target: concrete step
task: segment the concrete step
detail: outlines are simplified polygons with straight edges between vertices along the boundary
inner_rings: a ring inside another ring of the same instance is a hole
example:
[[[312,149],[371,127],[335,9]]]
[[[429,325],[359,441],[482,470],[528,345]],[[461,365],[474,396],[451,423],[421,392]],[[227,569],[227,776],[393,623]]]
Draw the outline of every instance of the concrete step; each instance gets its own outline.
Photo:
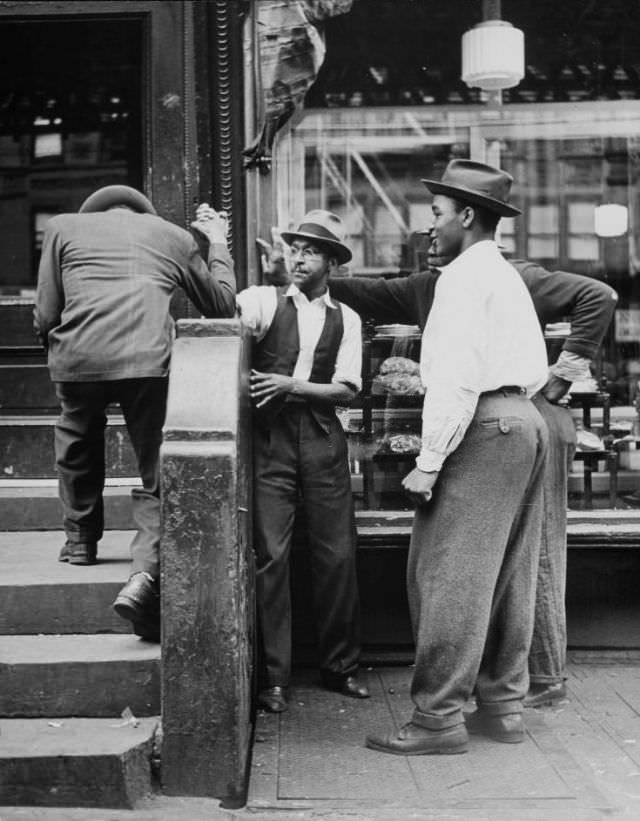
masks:
[[[56,409],[59,405],[47,366],[43,361],[28,361],[22,360],[18,363],[8,364],[0,363],[0,407],[3,413],[18,413],[38,411],[46,413]],[[38,360],[44,359],[40,355],[36,355]]]
[[[57,481],[53,479],[6,479],[0,479],[0,527],[3,531],[52,530],[62,528],[62,511],[58,495]],[[126,530],[134,527],[131,511],[130,491],[133,487],[140,484],[138,478],[107,478],[104,495],[105,515],[105,528],[112,530]]]
[[[55,478],[54,433],[56,415],[44,415],[0,415],[0,476],[9,479],[40,478]],[[137,475],[137,464],[122,415],[109,415],[105,432],[105,457],[106,475],[114,477],[128,477]]]
[[[137,716],[150,716],[160,714],[160,645],[146,642],[133,635],[12,635],[0,637],[0,717],[118,717],[127,706]]]
[[[58,555],[65,538],[61,531],[0,531],[0,635],[15,634],[131,633],[130,624],[118,616],[112,609],[112,602],[130,574],[130,544],[134,531],[106,531],[98,547],[98,564],[93,566],[76,566],[57,561]]]
[[[158,718],[140,719],[136,726],[119,719],[80,718],[53,720],[44,718],[0,720],[0,803],[4,805],[25,806],[117,808],[131,809],[151,792],[151,758],[154,734],[158,725]]]

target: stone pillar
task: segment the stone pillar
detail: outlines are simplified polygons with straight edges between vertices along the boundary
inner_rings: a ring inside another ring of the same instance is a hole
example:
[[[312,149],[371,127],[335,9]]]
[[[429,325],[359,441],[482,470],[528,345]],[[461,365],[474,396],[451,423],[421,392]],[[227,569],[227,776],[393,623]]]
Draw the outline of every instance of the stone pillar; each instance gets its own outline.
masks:
[[[162,786],[167,794],[217,797],[231,807],[245,803],[251,729],[251,689],[253,650],[253,571],[250,532],[250,411],[247,388],[249,343],[237,320],[180,320],[172,357],[168,406],[161,452],[162,540]]]

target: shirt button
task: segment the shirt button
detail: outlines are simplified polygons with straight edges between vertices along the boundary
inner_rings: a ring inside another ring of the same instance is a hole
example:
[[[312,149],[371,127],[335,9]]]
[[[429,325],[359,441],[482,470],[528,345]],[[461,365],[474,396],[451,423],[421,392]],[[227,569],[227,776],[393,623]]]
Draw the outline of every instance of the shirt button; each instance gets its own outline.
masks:
[[[499,427],[500,431],[504,434],[506,434],[510,432],[510,426],[504,419],[500,419],[499,422]]]

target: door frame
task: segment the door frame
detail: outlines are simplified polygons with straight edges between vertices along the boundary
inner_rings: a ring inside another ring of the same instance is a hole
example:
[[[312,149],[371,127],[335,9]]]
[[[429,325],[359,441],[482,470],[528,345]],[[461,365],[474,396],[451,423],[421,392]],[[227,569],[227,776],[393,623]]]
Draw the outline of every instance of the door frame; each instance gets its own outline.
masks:
[[[81,4],[67,1],[57,2],[0,2],[0,22],[8,20],[48,20],[52,18],[89,21],[101,18],[137,18],[143,22],[143,75],[142,79],[143,145],[143,184],[145,193],[151,198],[159,214],[169,220],[184,225],[186,220],[185,183],[185,169],[193,167],[185,162],[185,104],[193,95],[185,95],[185,54],[184,19],[191,4],[169,0],[112,0],[105,2],[90,0]]]

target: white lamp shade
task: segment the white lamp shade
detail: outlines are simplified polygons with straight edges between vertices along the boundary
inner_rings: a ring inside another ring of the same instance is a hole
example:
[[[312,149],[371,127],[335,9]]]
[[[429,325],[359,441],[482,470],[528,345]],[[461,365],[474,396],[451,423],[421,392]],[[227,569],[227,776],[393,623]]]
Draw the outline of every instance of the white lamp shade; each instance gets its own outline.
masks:
[[[462,79],[469,86],[489,90],[503,89],[515,86],[523,79],[525,71],[524,40],[524,33],[504,20],[488,20],[465,32],[462,39]]]
[[[595,208],[594,213],[596,235],[603,238],[620,236],[626,233],[628,226],[628,210],[626,206],[618,204],[603,204]]]

